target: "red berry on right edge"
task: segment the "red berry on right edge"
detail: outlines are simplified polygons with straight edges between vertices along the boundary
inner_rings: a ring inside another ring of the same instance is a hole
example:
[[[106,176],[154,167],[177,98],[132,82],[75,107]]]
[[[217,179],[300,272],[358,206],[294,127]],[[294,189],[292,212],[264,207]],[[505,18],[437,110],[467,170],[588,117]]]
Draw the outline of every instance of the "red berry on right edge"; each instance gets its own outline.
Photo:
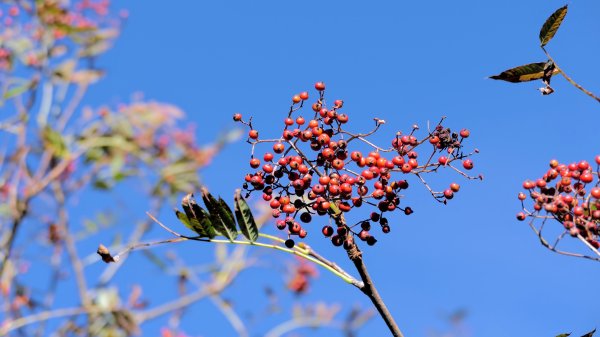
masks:
[[[596,199],[600,199],[600,189],[599,187],[595,187],[593,188],[592,188],[590,193],[592,197],[594,197]]]
[[[319,82],[315,83],[315,89],[319,91],[321,91],[325,90],[325,83],[323,82]]]
[[[463,167],[467,170],[473,169],[474,165],[471,159],[467,159],[463,161]]]

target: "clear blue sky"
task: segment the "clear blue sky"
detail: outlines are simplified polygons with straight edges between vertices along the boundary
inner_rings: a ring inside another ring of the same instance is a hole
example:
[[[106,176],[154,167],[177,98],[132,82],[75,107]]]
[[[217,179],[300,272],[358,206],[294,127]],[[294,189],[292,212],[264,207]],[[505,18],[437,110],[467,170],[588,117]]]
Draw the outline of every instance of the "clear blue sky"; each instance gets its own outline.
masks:
[[[562,1],[508,1],[383,1],[379,2],[337,1],[211,1],[163,2],[141,1],[120,3],[131,11],[129,21],[115,48],[99,61],[109,74],[88,96],[90,105],[127,100],[133,92],[141,91],[149,98],[176,104],[186,110],[190,123],[196,123],[198,138],[206,143],[233,126],[231,115],[236,112],[254,116],[256,126],[274,134],[273,121],[283,120],[292,94],[311,89],[315,81],[326,81],[329,98],[343,98],[356,131],[375,115],[388,121],[380,139],[386,143],[393,132],[448,116],[448,127],[472,129],[469,143],[482,151],[475,159],[475,169],[486,177],[483,182],[467,182],[450,173],[440,180],[443,185],[455,180],[463,185],[459,195],[446,206],[435,203],[415,182],[406,200],[416,212],[410,217],[394,217],[391,234],[381,237],[375,248],[366,249],[366,261],[386,303],[407,336],[425,336],[430,329],[443,326],[443,315],[458,309],[468,310],[467,323],[474,337],[553,336],[564,331],[582,334],[600,325],[594,286],[600,275],[600,264],[557,255],[543,249],[527,225],[514,220],[520,205],[516,196],[524,179],[540,176],[552,157],[567,162],[592,158],[599,153],[597,123],[600,105],[557,77],[553,80],[555,94],[544,98],[535,90],[541,83],[512,84],[485,79],[512,66],[546,60],[538,46],[538,30],[548,15],[566,3]],[[599,92],[597,59],[600,51],[597,34],[600,30],[600,4],[596,1],[581,1],[571,5],[565,22],[548,48],[560,65],[589,90]],[[212,192],[228,196],[240,185],[249,157],[247,145],[241,142],[229,146],[201,175]],[[358,291],[323,271],[304,302],[322,298],[349,306],[358,303],[368,307],[369,301]],[[183,324],[193,336],[226,336],[234,334],[214,308],[208,306],[195,308],[202,318],[187,318]],[[263,284],[280,282],[277,272],[246,273],[229,295],[257,302],[263,298],[242,292],[243,287],[262,289]],[[323,254],[346,265],[344,251],[334,248],[318,234],[318,222],[308,242],[318,247]],[[374,318],[362,332],[361,336],[385,336],[388,330],[379,318]],[[140,278],[151,279],[158,271],[128,267]],[[207,248],[188,245],[181,249],[199,256],[212,252]],[[144,334],[150,336],[164,321],[150,325]],[[149,283],[147,292],[160,290],[161,285]],[[310,333],[306,335],[327,336],[332,332]],[[127,282],[127,271],[118,279]]]

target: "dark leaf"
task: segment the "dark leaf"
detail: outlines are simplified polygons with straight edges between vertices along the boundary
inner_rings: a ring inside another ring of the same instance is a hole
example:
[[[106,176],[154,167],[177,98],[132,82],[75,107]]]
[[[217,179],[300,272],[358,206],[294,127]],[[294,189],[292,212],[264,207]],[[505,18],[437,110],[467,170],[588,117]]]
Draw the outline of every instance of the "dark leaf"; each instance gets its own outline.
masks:
[[[498,75],[490,76],[491,79],[500,80],[516,83],[529,81],[541,79],[544,77],[544,70],[547,62],[540,62],[538,63],[532,63],[524,65],[509,69],[504,71]],[[552,74],[558,73],[558,69],[553,69]]]
[[[257,240],[259,234],[259,230],[254,219],[251,211],[247,203],[241,195],[241,190],[237,189],[234,196],[234,205],[235,215],[240,229],[242,233],[249,241],[253,242]]]
[[[560,334],[555,337],[567,337],[571,335],[571,333],[563,333],[565,334]]]
[[[553,38],[561,24],[567,13],[568,7],[566,4],[564,7],[560,8],[553,13],[546,21],[542,27],[540,31],[539,38],[540,38],[541,46],[543,47]]]
[[[217,200],[204,188],[202,188],[202,196],[204,203],[207,208],[212,223],[216,231],[231,241],[233,241],[237,235],[236,231],[231,231],[229,224],[226,224],[227,219],[221,216],[228,211],[222,208]]]
[[[110,183],[104,180],[99,179],[95,179],[93,183],[94,188],[101,190],[110,190],[112,186],[111,185]]]
[[[592,337],[596,331],[596,329],[593,330],[586,334],[580,337]]]
[[[225,225],[230,233],[232,233],[234,239],[237,237],[238,233],[235,220],[234,215],[231,209],[223,199],[220,196],[218,200],[219,209],[218,207],[219,214]]]
[[[202,237],[214,238],[217,234],[214,228],[207,212],[198,205],[194,199],[191,193],[182,198],[182,204],[185,214],[176,211],[176,214],[182,223]],[[189,225],[184,221],[187,218]]]

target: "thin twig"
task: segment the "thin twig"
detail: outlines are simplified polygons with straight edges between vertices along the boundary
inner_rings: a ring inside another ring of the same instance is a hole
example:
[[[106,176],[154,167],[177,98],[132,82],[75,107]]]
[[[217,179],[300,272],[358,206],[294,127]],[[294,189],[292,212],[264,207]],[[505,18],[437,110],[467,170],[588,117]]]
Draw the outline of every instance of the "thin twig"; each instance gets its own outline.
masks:
[[[564,72],[564,70],[560,67],[558,65],[546,50],[543,46],[542,49],[546,55],[549,60],[554,63],[555,66],[559,73],[569,82],[574,86],[583,92],[597,101],[600,102],[600,97],[598,97],[591,92],[584,88],[576,82]]]

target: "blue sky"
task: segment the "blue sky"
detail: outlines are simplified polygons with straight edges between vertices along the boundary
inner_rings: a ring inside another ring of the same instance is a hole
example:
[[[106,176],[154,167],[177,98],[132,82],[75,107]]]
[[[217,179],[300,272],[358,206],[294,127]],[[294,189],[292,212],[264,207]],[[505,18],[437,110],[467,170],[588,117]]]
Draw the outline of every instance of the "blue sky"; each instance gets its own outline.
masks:
[[[512,84],[485,79],[510,67],[546,60],[538,45],[538,31],[545,19],[565,2],[536,0],[524,2],[511,0],[494,2],[472,1],[373,2],[343,1],[243,1],[131,2],[118,3],[131,11],[129,20],[114,49],[99,61],[109,75],[92,90],[87,102],[91,105],[129,100],[132,93],[142,91],[147,98],[175,104],[186,110],[189,122],[196,125],[199,141],[209,142],[221,132],[235,127],[230,118],[235,111],[254,116],[255,125],[266,133],[277,134],[292,95],[312,88],[314,81],[326,81],[328,97],[344,99],[351,128],[357,131],[375,115],[388,121],[378,140],[386,144],[395,132],[447,116],[447,126],[472,130],[468,143],[482,152],[474,158],[475,170],[486,176],[484,182],[466,182],[451,173],[439,178],[441,186],[456,180],[463,188],[446,207],[435,202],[415,182],[406,200],[416,212],[410,217],[395,217],[390,235],[382,236],[375,247],[365,249],[366,262],[386,303],[407,336],[424,336],[431,329],[444,327],[443,316],[458,309],[468,310],[467,323],[474,336],[553,336],[562,332],[584,333],[600,325],[593,286],[600,275],[600,264],[557,255],[543,249],[527,225],[514,220],[520,206],[516,197],[522,181],[542,175],[552,157],[565,162],[589,159],[600,153],[597,136],[598,104],[557,76],[552,83],[556,93],[544,98],[535,90],[541,83]],[[559,65],[589,90],[599,92],[597,62],[600,49],[596,33],[600,30],[600,4],[592,0],[570,4],[568,17],[548,49]],[[240,185],[249,157],[249,147],[241,141],[226,148],[202,174],[204,183],[214,192],[228,197]],[[323,299],[348,305],[370,303],[361,293],[323,271],[304,302]],[[217,311],[209,307],[196,308],[207,321],[187,318],[184,325],[192,335],[215,336],[233,335]],[[249,273],[230,291],[239,300],[256,301],[243,287],[261,288],[265,283],[279,281],[278,273]],[[321,225],[315,224],[314,234],[307,239],[325,255],[349,268],[343,250],[335,249],[317,233]],[[362,336],[384,336],[388,330],[379,318],[374,318],[362,332]],[[192,254],[211,253],[210,249],[188,245],[180,249]],[[128,270],[147,280],[156,274],[156,270]],[[150,336],[160,323],[154,324],[144,334]],[[147,292],[162,286],[149,282]],[[127,282],[128,272],[123,272],[122,282]]]

